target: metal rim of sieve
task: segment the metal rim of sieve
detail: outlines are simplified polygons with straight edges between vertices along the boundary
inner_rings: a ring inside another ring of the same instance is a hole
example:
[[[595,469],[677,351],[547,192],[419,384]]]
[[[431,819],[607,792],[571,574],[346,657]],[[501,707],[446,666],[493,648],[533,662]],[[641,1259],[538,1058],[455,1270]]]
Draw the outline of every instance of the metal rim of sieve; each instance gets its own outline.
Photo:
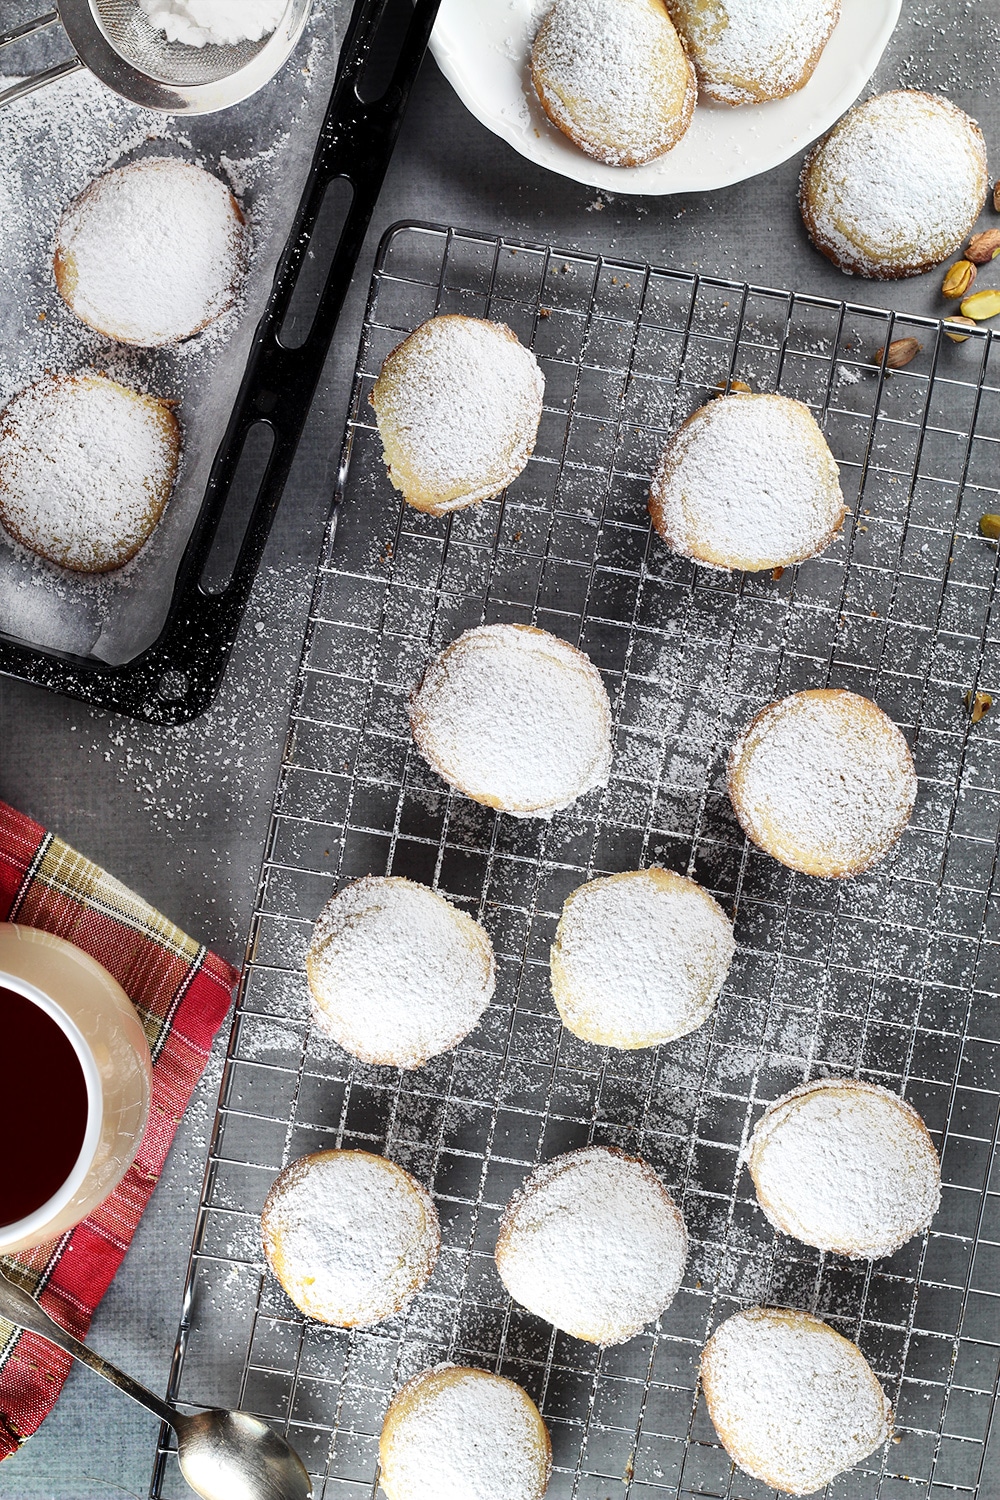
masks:
[[[286,0],[285,11],[275,31],[260,41],[200,48],[170,42],[150,24],[135,0],[57,0],[60,20],[83,65],[110,89],[139,106],[172,114],[217,112],[250,96],[271,79],[287,59],[299,39],[309,15],[312,0]]]

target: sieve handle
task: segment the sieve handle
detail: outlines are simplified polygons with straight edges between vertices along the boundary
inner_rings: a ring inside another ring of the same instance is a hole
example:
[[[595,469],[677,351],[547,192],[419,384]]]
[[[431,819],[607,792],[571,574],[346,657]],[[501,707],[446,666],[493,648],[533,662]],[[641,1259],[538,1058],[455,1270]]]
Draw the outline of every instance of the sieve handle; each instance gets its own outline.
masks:
[[[62,77],[82,69],[83,65],[75,56],[36,73],[22,78],[0,91],[0,108]],[[13,27],[0,35],[0,51],[14,43],[48,28],[59,21],[58,13],[54,10],[43,14],[32,20]]]

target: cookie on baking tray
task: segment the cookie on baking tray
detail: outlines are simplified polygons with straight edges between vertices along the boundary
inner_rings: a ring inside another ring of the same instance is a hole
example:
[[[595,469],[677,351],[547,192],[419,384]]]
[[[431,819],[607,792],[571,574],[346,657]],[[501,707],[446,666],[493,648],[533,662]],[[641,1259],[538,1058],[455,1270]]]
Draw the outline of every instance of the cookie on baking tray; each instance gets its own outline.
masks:
[[[180,427],[170,403],[123,386],[92,370],[74,374],[46,376],[11,399],[0,415],[0,523],[17,542],[56,565],[82,573],[105,573],[121,567],[137,554],[159,523],[172,491],[178,467],[181,442]]]

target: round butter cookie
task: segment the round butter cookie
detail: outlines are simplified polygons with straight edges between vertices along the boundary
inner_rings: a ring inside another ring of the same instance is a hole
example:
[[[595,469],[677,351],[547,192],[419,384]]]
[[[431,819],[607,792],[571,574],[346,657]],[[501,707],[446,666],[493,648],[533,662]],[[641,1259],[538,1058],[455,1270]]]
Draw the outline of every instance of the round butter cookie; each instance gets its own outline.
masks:
[[[388,355],[371,392],[390,480],[413,508],[439,516],[500,494],[524,469],[534,448],[542,411],[544,380],[536,358],[506,325],[459,315],[435,316],[421,325]]]
[[[474,920],[432,889],[404,878],[368,876],[345,887],[328,902],[318,919],[306,957],[306,970],[318,1026],[348,1052],[367,1063],[411,1069],[456,1046],[478,1023],[495,990],[494,950],[487,932]]]
[[[815,246],[843,271],[878,280],[913,277],[941,263],[960,246],[979,216],[989,186],[985,142],[977,123],[944,97],[913,90],[900,90],[873,97],[852,109],[812,151],[805,161],[800,184],[800,206],[805,226]]]
[[[846,512],[837,464],[811,412],[804,404],[777,394],[738,394],[718,397],[694,413],[669,439],[651,486],[649,510],[656,531],[676,553],[715,568],[761,571],[788,566],[821,553],[839,534]]]
[[[941,1176],[937,1152],[921,1117],[906,1101],[882,1087],[852,1079],[826,1079],[805,1083],[771,1105],[757,1123],[746,1158],[762,1210],[776,1229],[816,1248],[856,1258],[874,1258],[890,1255],[929,1226],[941,1202]]]
[[[423,1371],[407,1382],[393,1399],[386,1414],[379,1445],[380,1484],[389,1500],[542,1500],[551,1474],[551,1446],[548,1432],[534,1402],[521,1387],[507,1379],[482,1370],[445,1364]]]
[[[422,754],[443,779],[473,800],[518,817],[548,817],[591,790],[607,784],[611,758],[611,708],[601,676],[586,655],[559,638],[533,627],[500,624],[470,629],[450,644],[427,668],[411,699],[410,720],[414,739]]]
[[[798,91],[808,82],[839,19],[841,0],[667,0],[669,11],[696,68],[701,94],[717,102],[730,105],[753,104],[783,98]]]
[[[916,800],[917,780],[912,755],[902,733],[873,701],[843,689],[802,690],[764,708],[751,722],[731,750],[728,767],[728,789],[737,818],[752,841],[783,864],[804,874],[832,878],[858,875],[879,861],[895,844],[909,821]]]
[[[739,1467],[768,1486],[795,1495],[812,1494],[868,1456],[892,1436],[893,1413],[881,1385],[858,1347],[810,1313],[754,1306],[738,1312],[722,1323],[709,1340],[701,1357],[701,1382],[710,1417],[727,1452]]]
[[[325,1150],[302,1157],[286,1167],[271,1186],[261,1217],[263,1247],[271,1270],[295,1305],[308,1316],[338,1327],[367,1327],[400,1312],[431,1276],[441,1247],[438,1216],[429,1194],[412,1175],[388,1159],[358,1150]]]
[[[556,1005],[566,1029],[587,1042],[623,1049],[638,1049],[673,1040],[700,1027],[711,1014],[735,952],[732,924],[714,898],[694,881],[656,866],[599,878],[580,887],[566,899],[550,956],[551,982]]]
[[[176,343],[201,331],[234,303],[246,269],[247,245],[244,216],[229,187],[204,169],[177,158],[146,157],[96,178],[65,211],[58,227],[53,265],[57,289],[79,320],[110,338],[131,345],[155,347]]]
[[[624,1343],[669,1307],[682,1282],[687,1256],[687,1235],[683,1217],[655,1171],[645,1162],[613,1148],[591,1147],[564,1155],[538,1168],[510,1202],[502,1218],[495,1254],[499,1274],[512,1299],[575,1338],[600,1345]]]
[[[173,489],[180,456],[180,427],[169,402],[135,392],[93,371],[45,377],[15,396],[0,413],[0,523],[17,542],[56,565],[81,573],[104,573],[121,567],[138,553],[159,522]]]
[[[662,0],[557,0],[545,16],[533,42],[530,77],[547,117],[585,153],[605,164],[628,167],[640,165],[666,153],[681,139],[691,122],[698,90],[694,71]]]

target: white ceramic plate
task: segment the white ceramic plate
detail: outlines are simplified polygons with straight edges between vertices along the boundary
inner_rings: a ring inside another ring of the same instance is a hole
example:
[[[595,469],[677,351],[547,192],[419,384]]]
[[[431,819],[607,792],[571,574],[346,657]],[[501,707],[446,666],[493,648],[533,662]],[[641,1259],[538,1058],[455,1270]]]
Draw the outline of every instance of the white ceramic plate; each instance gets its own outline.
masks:
[[[583,154],[549,122],[535,96],[527,67],[532,37],[551,0],[443,0],[430,44],[436,61],[468,109],[487,127],[527,158],[566,177],[614,193],[656,195],[717,189],[756,176],[793,157],[831,126],[859,96],[877,66],[898,19],[902,0],[842,0],[842,17],[807,87],[786,99],[761,105],[732,108],[699,102],[690,130],[674,149],[657,160],[637,168],[606,166]]]

